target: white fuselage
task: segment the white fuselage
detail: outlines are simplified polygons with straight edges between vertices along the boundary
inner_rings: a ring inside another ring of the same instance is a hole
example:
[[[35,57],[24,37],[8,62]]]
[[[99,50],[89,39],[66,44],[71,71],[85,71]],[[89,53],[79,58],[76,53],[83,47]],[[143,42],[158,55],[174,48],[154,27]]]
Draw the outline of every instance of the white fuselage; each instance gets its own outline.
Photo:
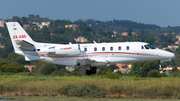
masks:
[[[65,45],[61,44],[56,44],[40,43],[36,43],[34,44],[36,48],[41,50],[35,51],[29,49],[25,49],[23,53],[20,54],[23,55],[30,55],[40,57],[42,61],[48,62],[56,64],[73,66],[76,65],[78,59],[85,60],[83,59],[88,59],[94,61],[90,65],[93,66],[98,66],[110,64],[121,63],[129,63],[141,61],[145,61],[162,60],[170,60],[174,58],[175,56],[173,53],[162,50],[157,48],[155,49],[147,49],[143,46],[148,44],[149,43],[139,42],[119,42],[115,43],[99,43],[83,44],[79,44],[80,48],[80,53],[78,54],[72,54],[60,55],[48,53],[48,49],[46,49],[47,45],[49,49],[49,47],[62,47],[67,49],[68,50],[73,50],[73,48],[69,48],[73,45],[79,45],[77,44],[69,44]],[[88,63],[84,65],[89,65]],[[50,48],[49,51],[51,51]]]

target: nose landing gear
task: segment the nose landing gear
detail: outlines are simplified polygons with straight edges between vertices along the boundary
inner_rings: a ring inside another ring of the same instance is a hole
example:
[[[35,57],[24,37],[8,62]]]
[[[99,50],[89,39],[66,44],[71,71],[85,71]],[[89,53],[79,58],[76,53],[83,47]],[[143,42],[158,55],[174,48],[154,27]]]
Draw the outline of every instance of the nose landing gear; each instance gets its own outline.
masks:
[[[161,65],[161,61],[159,59],[159,71],[162,71],[163,69]]]

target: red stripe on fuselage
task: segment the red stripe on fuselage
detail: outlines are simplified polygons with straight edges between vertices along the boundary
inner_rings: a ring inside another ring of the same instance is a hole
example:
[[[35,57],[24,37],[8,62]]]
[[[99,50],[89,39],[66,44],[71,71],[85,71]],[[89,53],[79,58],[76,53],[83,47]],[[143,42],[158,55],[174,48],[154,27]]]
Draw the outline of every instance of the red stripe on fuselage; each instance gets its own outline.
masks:
[[[105,54],[103,53],[108,54],[128,54],[135,55],[148,56],[154,56],[156,55],[142,54],[136,53],[122,52],[90,52],[87,54]],[[78,57],[87,57],[98,56],[100,55],[90,55],[76,56],[49,56],[39,55],[35,55],[37,56],[46,57],[59,58],[65,58]],[[26,49],[21,47],[17,47],[27,51],[34,51],[32,50]],[[46,53],[48,52],[44,52],[38,51],[38,53]],[[71,49],[71,47],[68,47],[68,49]],[[33,55],[32,53],[31,55]]]
[[[143,54],[135,53],[123,52],[91,52],[88,54],[105,54],[103,53],[110,54],[129,54],[136,55],[149,56],[155,56],[153,55]]]

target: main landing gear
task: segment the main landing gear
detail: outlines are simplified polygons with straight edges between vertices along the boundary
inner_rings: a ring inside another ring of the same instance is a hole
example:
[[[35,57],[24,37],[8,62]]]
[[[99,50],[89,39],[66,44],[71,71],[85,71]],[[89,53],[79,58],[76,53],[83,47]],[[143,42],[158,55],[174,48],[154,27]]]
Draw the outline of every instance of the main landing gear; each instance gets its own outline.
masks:
[[[161,65],[161,61],[159,59],[159,71],[162,71],[163,69]]]
[[[90,67],[90,70],[86,70],[86,75],[96,74],[97,69],[95,68],[97,67]]]

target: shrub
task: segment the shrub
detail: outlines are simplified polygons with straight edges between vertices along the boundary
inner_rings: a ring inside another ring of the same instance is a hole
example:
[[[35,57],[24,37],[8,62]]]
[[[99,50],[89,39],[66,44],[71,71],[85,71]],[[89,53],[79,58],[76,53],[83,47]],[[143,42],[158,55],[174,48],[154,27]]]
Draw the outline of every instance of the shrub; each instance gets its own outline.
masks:
[[[161,77],[161,75],[159,71],[157,70],[152,70],[150,71],[149,71],[147,75],[148,77],[157,78]]]
[[[53,64],[49,64],[47,65],[43,68],[41,69],[41,73],[44,75],[49,75],[56,70],[55,66]]]
[[[107,94],[105,92],[101,90],[94,84],[85,84],[84,86],[73,88],[68,91],[68,95],[71,96],[104,96]]]
[[[109,90],[111,94],[119,94],[123,92],[123,91],[120,86],[112,85]]]
[[[125,96],[130,97],[134,96],[133,95],[130,91],[126,91],[125,94]]]
[[[106,74],[108,71],[111,72],[111,69],[110,68],[105,66],[101,66],[100,68],[99,66],[99,69],[97,73],[99,75],[106,75]]]
[[[64,86],[57,90],[59,91],[56,91],[62,95],[68,95],[68,91],[73,88],[77,88],[73,85],[68,85]]]
[[[154,89],[150,88],[152,89],[144,88],[140,90],[138,90],[138,94],[143,96],[146,97],[151,97],[155,96],[156,89]]]
[[[79,69],[81,68],[79,67],[75,68],[71,73],[71,75],[76,76],[80,76]]]
[[[173,97],[176,99],[180,99],[180,92],[179,92],[176,90],[174,90],[173,93]]]
[[[173,95],[173,89],[168,87],[168,86],[164,88],[157,92],[157,96],[164,96],[169,97]]]
[[[116,73],[113,73],[109,71],[107,72],[106,73],[105,77],[112,79],[119,79],[120,77],[120,75]]]
[[[0,84],[0,92],[3,91],[3,86],[4,85]]]
[[[84,96],[105,96],[106,94],[104,91],[99,88],[94,84],[86,84],[81,86],[77,87],[79,86],[69,85],[59,88],[61,89],[58,89],[58,94],[59,92],[62,96],[62,94],[68,96],[79,96],[77,97]]]
[[[26,69],[22,66],[14,63],[9,63],[11,64],[3,64],[1,67],[2,72],[6,72],[15,73],[22,72]]]
[[[180,77],[180,71],[174,71],[176,72],[172,72],[171,75],[173,77]]]
[[[59,71],[55,71],[50,75],[55,76],[63,76],[63,74],[61,70],[57,70]]]
[[[56,94],[51,94],[51,96],[59,96]]]

